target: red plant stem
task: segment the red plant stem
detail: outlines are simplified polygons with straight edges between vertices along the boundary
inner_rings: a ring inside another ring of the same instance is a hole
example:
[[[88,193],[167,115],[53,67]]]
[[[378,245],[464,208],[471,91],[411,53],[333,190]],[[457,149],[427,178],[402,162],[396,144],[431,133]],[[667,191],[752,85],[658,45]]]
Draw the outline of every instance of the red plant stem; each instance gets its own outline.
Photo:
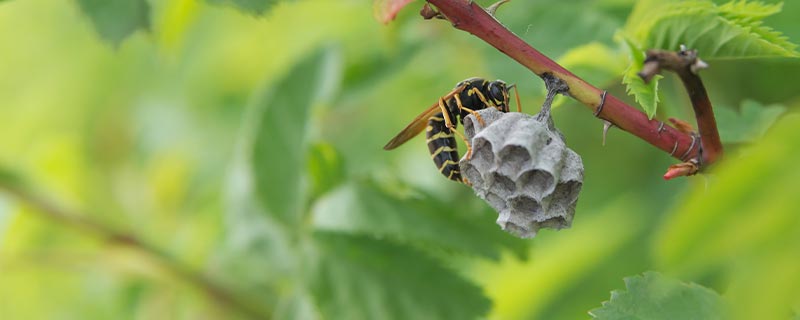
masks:
[[[465,0],[427,0],[432,4],[458,29],[471,33],[491,45],[529,69],[540,77],[546,73],[550,73],[566,82],[569,87],[568,95],[595,111],[601,106],[601,97],[603,90],[594,87],[561,66],[529,45],[505,27],[476,3]],[[698,148],[693,148],[692,137],[658,121],[649,119],[644,113],[608,94],[601,110],[597,116],[638,137],[678,159],[684,154],[688,158],[696,157]],[[715,159],[709,159],[705,164],[709,164]]]
[[[711,103],[706,90],[699,76],[687,70],[678,73],[689,95],[694,111],[703,149],[702,160],[702,164],[705,165],[712,163],[722,156],[723,152],[722,143],[718,131]]]
[[[671,71],[677,74],[683,83],[692,104],[697,122],[700,141],[698,145],[698,150],[702,150],[702,159],[697,159],[701,166],[714,162],[722,156],[723,149],[711,103],[704,85],[698,74],[699,70],[709,66],[697,57],[697,51],[683,48],[678,52],[659,50],[648,50],[643,70],[638,74],[646,81],[650,81],[654,75],[659,73],[663,69]],[[686,161],[695,157],[682,159]]]

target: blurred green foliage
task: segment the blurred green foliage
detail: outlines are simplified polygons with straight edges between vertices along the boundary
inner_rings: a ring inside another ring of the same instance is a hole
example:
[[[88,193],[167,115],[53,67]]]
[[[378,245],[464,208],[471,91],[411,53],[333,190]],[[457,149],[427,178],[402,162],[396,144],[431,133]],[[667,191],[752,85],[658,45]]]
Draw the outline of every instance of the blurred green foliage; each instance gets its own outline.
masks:
[[[603,303],[603,307],[589,311],[595,319],[698,319],[708,320],[729,318],[725,313],[724,302],[718,294],[706,288],[692,283],[686,284],[676,280],[665,277],[658,273],[652,272],[646,272],[643,276],[625,277],[626,291],[612,291],[610,300]]]
[[[386,153],[381,146],[454,83],[472,76],[501,79],[520,85],[524,111],[532,114],[544,97],[541,81],[504,55],[446,22],[420,20],[416,1],[385,27],[374,20],[371,2],[366,0],[240,1],[239,0],[75,1],[70,3],[38,0],[0,1],[0,187],[13,190],[22,186],[89,219],[130,232],[159,251],[152,254],[74,228],[41,212],[42,208],[7,193],[0,193],[0,319],[213,319],[272,317],[277,319],[576,319],[590,317],[589,310],[617,302],[610,294],[627,280],[627,301],[656,304],[672,286],[693,283],[677,303],[691,303],[719,295],[739,319],[790,319],[800,311],[800,200],[795,196],[800,158],[797,79],[800,61],[789,59],[710,60],[711,68],[702,72],[728,146],[726,158],[707,175],[665,183],[659,177],[674,160],[628,134],[612,130],[605,147],[600,145],[602,124],[575,101],[564,99],[553,117],[573,149],[582,155],[587,175],[572,229],[541,232],[534,240],[519,240],[498,230],[494,213],[470,189],[440,177],[421,138]],[[634,8],[655,2],[630,0],[514,1],[499,9],[498,20],[542,51],[616,96],[625,96],[621,82],[629,52],[615,34],[638,17],[628,17]],[[800,1],[777,6],[734,3],[726,9],[752,12],[756,16],[714,20],[717,28],[731,22],[762,28],[760,20],[794,40],[800,39]],[[683,43],[713,47],[716,40],[673,32],[670,20],[686,27],[710,23],[703,12],[659,22],[642,34],[643,43]],[[693,116],[681,83],[668,74],[658,86],[662,106],[653,116],[689,119]],[[669,34],[669,42],[646,42]]]
[[[258,15],[265,13],[269,9],[280,1],[276,0],[206,0],[212,4],[225,4],[232,5],[242,10],[242,11]]]
[[[149,4],[144,0],[77,0],[81,9],[88,17],[92,22],[99,35],[104,39],[117,45],[127,37],[138,30],[147,30],[150,26],[150,13]]]
[[[785,107],[779,104],[764,106],[757,102],[752,100],[743,100],[740,110],[729,108],[719,108],[715,113],[717,121],[725,124],[719,131],[721,139],[727,143],[742,143],[756,141],[764,136],[764,135],[786,110]]]

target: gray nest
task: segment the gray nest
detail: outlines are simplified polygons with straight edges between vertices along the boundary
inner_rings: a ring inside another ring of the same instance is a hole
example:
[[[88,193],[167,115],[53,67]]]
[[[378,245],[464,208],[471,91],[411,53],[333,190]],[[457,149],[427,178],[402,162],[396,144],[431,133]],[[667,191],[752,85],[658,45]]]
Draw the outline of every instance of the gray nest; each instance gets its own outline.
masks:
[[[570,228],[583,181],[583,164],[580,156],[566,146],[563,136],[553,126],[548,109],[537,115],[530,115],[519,113],[501,113],[493,107],[478,111],[484,122],[484,127],[471,115],[464,120],[465,134],[472,144],[473,154],[471,159],[462,158],[460,162],[461,171],[470,182],[477,195],[489,203],[499,214],[497,222],[503,230],[524,238],[534,237],[540,228]]]

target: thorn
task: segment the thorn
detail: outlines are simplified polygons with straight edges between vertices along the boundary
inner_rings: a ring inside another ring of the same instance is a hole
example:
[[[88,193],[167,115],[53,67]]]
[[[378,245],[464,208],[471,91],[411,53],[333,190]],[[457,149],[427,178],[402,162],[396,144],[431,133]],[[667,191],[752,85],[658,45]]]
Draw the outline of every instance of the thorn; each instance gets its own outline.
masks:
[[[603,129],[602,144],[604,147],[606,143],[606,137],[609,130],[611,128],[615,125],[609,121],[605,120],[603,120],[604,125]]]
[[[511,0],[499,0],[485,9],[487,13],[494,17],[497,10],[501,5],[510,1]]]
[[[704,61],[699,59],[695,59],[697,60],[691,65],[690,66],[690,71],[694,74],[698,74],[700,70],[706,69],[710,66]]]
[[[602,112],[605,102],[607,94],[607,90],[601,94],[601,99],[600,103],[596,109],[593,116],[598,117],[601,112]]]

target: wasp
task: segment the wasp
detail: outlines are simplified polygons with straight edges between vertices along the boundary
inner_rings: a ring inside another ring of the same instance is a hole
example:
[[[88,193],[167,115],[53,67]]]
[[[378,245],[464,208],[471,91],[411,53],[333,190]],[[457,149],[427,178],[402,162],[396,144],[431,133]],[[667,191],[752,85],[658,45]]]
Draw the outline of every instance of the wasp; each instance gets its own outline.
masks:
[[[461,175],[459,167],[459,156],[454,134],[459,136],[465,143],[467,149],[466,158],[471,158],[472,151],[471,146],[464,135],[455,130],[459,122],[463,123],[464,118],[471,114],[483,125],[483,120],[476,111],[491,107],[497,108],[500,112],[509,112],[509,91],[516,85],[508,85],[503,81],[499,80],[491,81],[476,77],[467,79],[458,83],[453,90],[438,99],[438,101],[419,115],[389,142],[384,146],[384,150],[391,150],[401,145],[418,134],[424,129],[426,133],[426,141],[433,161],[440,173],[451,180],[469,184]],[[515,91],[517,101],[518,111],[522,111],[519,102],[519,93]]]

